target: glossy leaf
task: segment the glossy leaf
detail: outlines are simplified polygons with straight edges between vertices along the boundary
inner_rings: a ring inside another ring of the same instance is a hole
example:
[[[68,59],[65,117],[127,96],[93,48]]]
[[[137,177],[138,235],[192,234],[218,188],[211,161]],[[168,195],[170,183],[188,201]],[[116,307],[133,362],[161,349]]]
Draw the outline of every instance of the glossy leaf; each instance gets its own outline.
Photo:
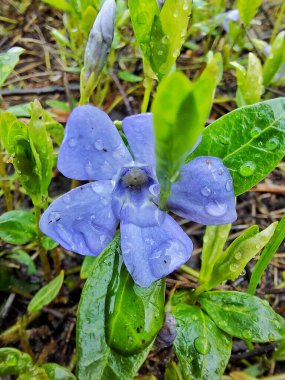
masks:
[[[268,86],[272,81],[279,70],[285,62],[285,31],[282,31],[282,32],[278,34],[273,42],[271,50],[264,64],[263,69],[263,82],[265,86]]]
[[[255,185],[269,174],[282,159],[285,154],[285,98],[279,98],[240,108],[231,112],[214,122],[204,130],[202,141],[195,151],[187,157],[187,161],[199,156],[213,156],[221,158],[225,166],[229,169],[232,176],[236,195],[243,193]]]
[[[112,279],[116,255],[120,253],[120,241],[118,235],[96,259],[96,265],[92,273],[89,277],[84,287],[80,301],[78,312],[77,327],[77,346],[78,362],[77,379],[80,380],[114,380],[131,380],[145,359],[149,351],[150,347],[137,354],[127,357],[121,355],[109,347],[106,341],[105,334],[105,319],[106,297],[109,285]]]
[[[201,259],[202,263],[201,264],[201,268],[199,278],[199,283],[206,283],[210,279],[213,267],[216,262],[222,254],[224,246],[226,242],[231,228],[231,223],[226,225],[212,226],[206,226],[205,233],[203,239],[203,243]]]
[[[85,256],[81,267],[80,276],[81,279],[87,279],[92,272],[95,264],[97,261],[96,257],[92,256]]]
[[[179,361],[179,365],[184,378],[190,378],[194,380],[203,379],[219,380],[223,373],[230,357],[232,343],[230,337],[221,331],[209,317],[209,316],[196,306],[181,304],[174,308],[172,312],[176,318],[177,324],[177,336],[174,342],[174,346],[177,357]]]
[[[105,320],[106,340],[109,346],[123,355],[131,355],[139,352],[150,344],[154,339],[163,325],[164,319],[164,302],[165,288],[163,280],[157,281],[147,288],[143,288],[135,284],[122,261],[122,257],[116,256],[114,266],[113,274],[106,297],[105,314],[106,312]]]
[[[254,342],[260,342],[277,341],[285,338],[285,320],[279,315],[269,306],[268,302],[257,297],[244,293],[233,291],[212,291],[203,294],[199,297],[199,301],[204,309],[210,316],[220,329],[233,336],[242,339]]]
[[[24,353],[17,349],[10,347],[0,348],[0,375],[16,375],[20,373],[24,373],[33,367],[33,362],[31,356],[26,353]]]
[[[206,288],[208,290],[216,286],[226,280],[234,280],[241,274],[247,263],[261,251],[271,238],[277,225],[277,221],[264,230],[260,232],[257,226],[250,226],[245,232],[235,239],[215,263],[210,278],[207,283]]]
[[[24,51],[24,49],[19,47],[14,47],[5,52],[0,54],[0,88],[1,88],[3,84],[8,77],[12,72],[14,68],[19,61],[20,54],[21,55]]]
[[[62,270],[59,275],[38,291],[34,296],[29,303],[28,308],[28,312],[31,313],[35,313],[39,311],[45,306],[52,302],[57,296],[62,286],[64,278],[64,271]]]
[[[231,63],[236,69],[237,81],[238,87],[236,97],[238,107],[253,104],[259,102],[263,91],[263,85],[262,66],[260,60],[253,53],[249,53],[248,58],[248,65],[246,69],[242,66],[236,62]]]
[[[19,249],[16,248],[10,255],[9,253],[9,258],[13,259],[26,266],[27,268],[27,274],[30,275],[35,275],[36,273],[36,267],[32,258],[28,253],[23,250]]]
[[[273,235],[268,243],[265,247],[262,253],[260,258],[253,269],[248,287],[248,294],[254,294],[260,280],[264,271],[268,265],[270,261],[285,238],[285,214],[281,220],[278,224],[275,230]]]
[[[13,210],[5,213],[0,216],[0,238],[6,242],[18,245],[25,244],[34,240],[36,236],[35,221],[35,217],[33,213],[28,211],[20,210]]]
[[[49,363],[42,365],[41,369],[42,368],[45,371],[47,375],[49,380],[76,380],[75,376],[66,368],[54,363]]]
[[[174,360],[167,362],[165,373],[164,380],[183,380],[183,379],[182,375],[178,366]]]
[[[245,25],[245,26],[249,26],[250,23],[253,18],[256,14],[260,5],[262,0],[250,0],[252,1],[244,0],[238,0],[237,2],[237,6],[239,13],[239,15],[242,21]]]

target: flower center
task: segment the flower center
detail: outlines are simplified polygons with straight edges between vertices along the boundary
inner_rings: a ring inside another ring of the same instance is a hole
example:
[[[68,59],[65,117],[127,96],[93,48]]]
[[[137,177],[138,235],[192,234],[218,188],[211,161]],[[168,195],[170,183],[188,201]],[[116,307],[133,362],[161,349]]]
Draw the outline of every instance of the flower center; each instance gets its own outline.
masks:
[[[133,168],[125,172],[127,173],[123,175],[122,180],[123,185],[131,189],[138,190],[148,182],[148,177],[145,171],[139,168]]]

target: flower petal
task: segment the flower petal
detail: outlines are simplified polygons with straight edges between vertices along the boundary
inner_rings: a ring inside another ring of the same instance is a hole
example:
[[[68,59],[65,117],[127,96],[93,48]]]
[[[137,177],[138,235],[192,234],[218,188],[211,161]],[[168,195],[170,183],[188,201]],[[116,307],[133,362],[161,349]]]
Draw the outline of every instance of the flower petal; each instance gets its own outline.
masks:
[[[169,209],[179,215],[190,220],[207,225],[213,225],[226,224],[235,221],[237,217],[235,207],[235,199],[231,176],[228,170],[219,158],[203,156],[195,159],[182,167],[180,179],[172,185],[172,192],[168,202]]]
[[[136,161],[141,164],[148,164],[152,166],[155,166],[154,136],[152,117],[152,113],[145,113],[141,114],[130,116],[123,119],[122,124],[123,130],[129,143],[131,149],[134,155]]]
[[[158,209],[158,207],[151,202],[147,202],[141,207],[136,209],[134,214],[129,212],[129,209],[122,208],[121,219],[121,245],[123,258],[126,266],[136,284],[147,288],[153,282],[169,274],[186,262],[190,257],[193,249],[193,245],[190,239],[177,223],[166,213]],[[135,219],[134,215],[138,216]]]
[[[79,180],[90,180],[111,179],[122,166],[132,161],[131,156],[124,144],[119,133],[108,115],[94,106],[86,105],[75,108],[72,112],[67,122],[64,140],[60,149],[58,159],[58,168],[66,177]]]
[[[113,187],[111,181],[98,181],[81,186],[74,189],[62,196],[56,199],[43,214],[40,221],[40,227],[43,232],[59,243],[66,249],[85,255],[98,255],[113,238],[117,224],[117,220],[114,215],[111,208],[111,194]]]

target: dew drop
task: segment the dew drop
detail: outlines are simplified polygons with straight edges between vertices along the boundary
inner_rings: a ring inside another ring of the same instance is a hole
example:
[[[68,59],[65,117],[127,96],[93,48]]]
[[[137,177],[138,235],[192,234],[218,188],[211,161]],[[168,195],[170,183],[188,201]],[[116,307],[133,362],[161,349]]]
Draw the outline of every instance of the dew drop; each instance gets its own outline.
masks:
[[[63,197],[64,202],[68,204],[69,202],[70,204],[71,198],[69,194],[65,194]]]
[[[251,334],[250,330],[246,329],[242,332],[242,336],[246,339],[250,339],[251,338]]]
[[[95,193],[100,194],[103,192],[104,188],[105,187],[101,184],[103,183],[97,182],[93,182],[91,186],[92,186],[92,189]]]
[[[183,38],[186,36],[186,29],[184,29],[181,33],[180,35],[182,39]]]
[[[245,276],[246,275],[246,271],[244,268],[240,274],[240,276]]]
[[[220,169],[219,167],[217,171],[220,176],[224,174],[224,170],[221,166]]]
[[[180,52],[180,50],[179,49],[175,49],[173,53],[173,57],[176,58],[179,56]]]
[[[149,189],[150,193],[154,196],[157,196],[159,194],[160,190],[159,186],[158,184],[154,184],[150,186]]]
[[[93,166],[91,162],[88,162],[85,167],[85,172],[86,170],[87,175],[91,177],[93,174]]]
[[[221,216],[225,214],[227,210],[227,205],[223,203],[219,203],[216,199],[216,201],[212,201],[208,203],[205,207],[206,212],[210,215],[216,217]]]
[[[211,189],[207,186],[203,186],[205,187],[201,188],[201,194],[206,197],[208,197],[211,193]]]
[[[222,135],[219,136],[219,141],[224,145],[228,145],[229,143],[229,137]]]
[[[259,244],[256,244],[255,248],[256,246],[256,249],[260,249],[261,248],[261,244],[257,243]]]
[[[160,50],[156,53],[160,56],[164,55],[163,54],[163,51],[161,50]]]
[[[238,268],[238,264],[234,263],[232,264],[231,264],[229,269],[230,269],[231,272],[235,272]]]
[[[219,323],[219,326],[223,329],[227,327],[227,322],[225,320],[221,320]]]
[[[225,185],[226,191],[232,191],[233,188],[233,184],[231,179],[227,180]]]
[[[278,138],[274,137],[270,139],[266,142],[266,148],[271,151],[275,150],[278,146],[279,145],[279,141]]]
[[[237,252],[234,256],[234,257],[236,260],[240,260],[242,256],[242,253],[241,252]]]
[[[254,172],[256,168],[256,166],[254,162],[250,161],[248,161],[241,166],[239,170],[239,174],[244,177],[248,177],[252,175]]]
[[[114,151],[112,154],[112,156],[115,160],[119,160],[125,157],[125,152],[124,148],[122,144],[120,144]]]
[[[189,6],[187,1],[184,1],[183,6],[183,10],[185,11],[189,10]]]
[[[169,36],[168,35],[164,35],[162,38],[162,40],[161,40],[163,44],[168,44],[169,40]]]
[[[74,138],[70,138],[68,142],[68,145],[73,148],[74,147],[77,145],[77,140]]]
[[[254,138],[258,136],[259,136],[259,134],[263,131],[258,127],[254,127],[250,132],[251,137]]]
[[[94,144],[95,148],[100,151],[102,151],[104,147],[103,142],[101,139],[98,139]]]
[[[194,341],[194,344],[195,348],[200,354],[205,355],[209,352],[210,348],[211,347],[209,342],[207,338],[202,336],[198,336]]]

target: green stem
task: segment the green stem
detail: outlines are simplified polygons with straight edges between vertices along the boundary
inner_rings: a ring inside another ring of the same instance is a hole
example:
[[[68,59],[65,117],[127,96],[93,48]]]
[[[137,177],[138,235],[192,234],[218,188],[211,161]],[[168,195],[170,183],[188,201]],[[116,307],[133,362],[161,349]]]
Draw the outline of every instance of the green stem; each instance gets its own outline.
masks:
[[[186,265],[182,265],[180,268],[182,271],[198,279],[200,274],[199,273],[199,272],[193,269]]]
[[[152,90],[153,84],[153,79],[149,77],[146,77],[145,80],[144,84],[145,88],[144,96],[141,108],[141,113],[143,113],[147,112],[148,107]]]
[[[12,210],[13,202],[12,196],[10,190],[10,188],[8,180],[4,179],[3,179],[0,181],[1,187],[3,190],[5,207],[7,211],[8,211]],[[0,177],[5,178],[7,175],[5,168],[5,164],[3,160],[3,155],[1,151],[0,154]]]
[[[47,250],[42,246],[41,239],[43,235],[39,227],[39,223],[41,215],[41,207],[34,205],[34,209],[36,221],[37,241],[39,249],[40,258],[43,271],[44,275],[45,281],[48,282],[50,281],[52,277],[51,274],[51,270],[49,262],[47,256]]]

